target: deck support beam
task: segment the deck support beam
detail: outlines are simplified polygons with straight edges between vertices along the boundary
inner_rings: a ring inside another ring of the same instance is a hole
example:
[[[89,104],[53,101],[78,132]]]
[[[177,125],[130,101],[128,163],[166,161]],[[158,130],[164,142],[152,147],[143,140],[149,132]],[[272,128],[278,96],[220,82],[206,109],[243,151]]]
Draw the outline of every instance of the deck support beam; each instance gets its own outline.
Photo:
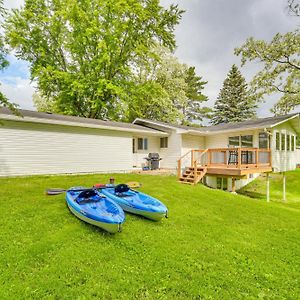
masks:
[[[266,196],[267,202],[270,202],[270,182],[269,173],[267,173],[266,178],[267,178],[266,187],[267,188],[266,192]]]
[[[286,202],[286,174],[287,173],[283,172],[283,201]]]
[[[232,177],[232,193],[236,193],[236,178],[234,177]]]

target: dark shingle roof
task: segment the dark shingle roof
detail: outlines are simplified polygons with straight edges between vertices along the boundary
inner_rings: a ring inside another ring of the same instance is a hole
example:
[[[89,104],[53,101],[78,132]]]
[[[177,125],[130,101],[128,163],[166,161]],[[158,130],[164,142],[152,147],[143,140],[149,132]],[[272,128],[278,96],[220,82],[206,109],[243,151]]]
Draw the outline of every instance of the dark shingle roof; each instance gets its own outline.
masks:
[[[268,128],[273,126],[294,116],[298,115],[298,113],[293,113],[295,114],[290,114],[283,116],[270,117],[264,118],[260,118],[252,120],[244,121],[245,122],[232,123],[222,124],[206,127],[200,128],[201,131],[212,132],[225,131],[250,129],[255,128]]]
[[[147,128],[142,126],[130,123],[121,122],[107,121],[97,119],[93,119],[80,117],[57,114],[41,112],[19,109],[20,114],[24,117],[43,119],[49,121],[56,121],[76,123],[81,124],[92,125],[96,125],[106,127],[112,127],[118,129],[128,129],[131,131],[140,131],[152,133],[156,132],[159,133],[159,131],[154,129]],[[0,114],[2,114],[14,116],[14,113],[8,109],[0,106]],[[23,119],[20,117],[20,122]]]
[[[229,123],[210,126],[201,127],[187,126],[171,124],[166,123],[158,121],[153,121],[145,119],[136,119],[134,122],[141,125],[145,123],[145,124],[149,123],[156,124],[161,127],[182,129],[191,132],[191,131],[206,134],[221,132],[243,130],[259,128],[268,128],[273,126],[294,116],[298,115],[298,113],[289,114],[284,116],[280,116],[263,118],[234,123]]]

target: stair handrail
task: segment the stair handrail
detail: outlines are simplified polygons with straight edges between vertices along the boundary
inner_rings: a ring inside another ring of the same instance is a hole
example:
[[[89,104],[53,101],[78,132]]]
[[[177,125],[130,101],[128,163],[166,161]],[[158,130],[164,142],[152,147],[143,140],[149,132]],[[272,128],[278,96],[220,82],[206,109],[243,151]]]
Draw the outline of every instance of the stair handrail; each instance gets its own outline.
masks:
[[[192,167],[194,168],[194,184],[196,184],[198,182],[198,178],[201,176],[198,176],[197,171],[198,160],[202,158],[204,154],[206,154],[207,153],[209,149],[208,148],[202,151],[201,149],[201,152],[200,156],[196,159],[194,159]]]
[[[189,150],[189,151],[180,157],[177,161],[178,166],[177,169],[177,175],[179,179],[181,176],[181,167],[182,159],[184,158],[194,150]]]

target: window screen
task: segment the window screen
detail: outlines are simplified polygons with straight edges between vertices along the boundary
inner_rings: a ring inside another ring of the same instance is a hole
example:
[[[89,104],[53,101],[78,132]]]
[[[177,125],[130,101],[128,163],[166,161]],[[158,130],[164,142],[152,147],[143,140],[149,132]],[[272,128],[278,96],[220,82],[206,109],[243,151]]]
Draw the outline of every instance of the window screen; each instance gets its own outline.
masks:
[[[138,138],[138,150],[143,150],[143,138]]]
[[[238,141],[240,141],[240,137],[238,136],[232,136],[234,137],[229,137],[229,147],[238,147],[240,146],[240,142]]]
[[[245,136],[241,136],[241,147],[243,147],[252,148],[253,146],[253,135],[243,135]]]
[[[282,133],[281,136],[281,150],[285,150],[285,137],[286,137],[284,133]]]
[[[293,134],[291,137],[291,151],[295,151],[295,137]]]
[[[268,134],[266,132],[262,132],[260,133],[259,134],[259,148],[267,149],[268,147]]]
[[[168,137],[163,137],[165,138],[160,138],[160,148],[168,148]]]
[[[278,132],[276,132],[276,150],[280,150],[280,133]]]
[[[144,140],[144,150],[148,150],[148,140],[146,137]]]
[[[290,150],[290,137],[289,133],[286,137],[287,149],[289,152]]]

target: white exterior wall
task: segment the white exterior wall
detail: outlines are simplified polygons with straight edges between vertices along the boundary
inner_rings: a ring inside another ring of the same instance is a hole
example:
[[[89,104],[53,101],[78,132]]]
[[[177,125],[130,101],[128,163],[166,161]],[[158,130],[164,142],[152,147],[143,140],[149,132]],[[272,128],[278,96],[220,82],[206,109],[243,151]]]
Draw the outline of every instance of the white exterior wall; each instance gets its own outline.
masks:
[[[294,136],[296,136],[297,135],[295,131],[288,122],[286,122],[273,128],[271,132],[272,134],[271,138],[272,140],[271,146],[272,154],[272,166],[274,170],[274,172],[282,172],[286,171],[293,170],[296,168],[297,163],[299,163],[299,160],[297,156],[297,151],[288,151],[286,146],[285,145],[285,150],[276,150],[276,132],[287,134]],[[280,139],[281,141],[281,137],[280,135]]]
[[[253,147],[255,148],[259,146],[259,143],[258,138],[259,132],[262,132],[262,130],[249,130],[245,131],[235,132],[218,134],[207,136],[206,136],[205,140],[205,144],[206,148],[227,148],[229,144],[229,137],[235,136],[252,135],[253,135]]]
[[[123,132],[108,130],[83,128],[67,126],[38,124],[21,122],[2,121],[3,125],[0,125],[0,176],[24,175],[35,174],[51,174],[66,173],[127,171],[132,170],[132,134]]]
[[[204,138],[203,136],[191,135],[184,134],[183,136],[182,134],[182,144],[181,155],[183,155],[189,151],[193,149],[205,149],[205,143]]]
[[[160,138],[158,137],[152,136],[143,135],[139,136],[135,136],[135,143],[136,153],[133,153],[133,166],[136,167],[140,168],[145,164],[148,162],[145,159],[145,157],[147,157],[149,153],[160,153]],[[148,149],[146,150],[138,150],[137,148],[138,142],[138,138],[147,138],[148,140]]]
[[[160,164],[161,168],[170,169],[176,169],[177,167],[177,161],[180,157],[181,156],[182,142],[182,135],[174,130],[172,130],[168,138],[168,148],[161,148],[159,152],[162,159],[162,160]]]
[[[248,174],[247,178],[243,179],[236,179],[236,190],[238,190],[248,184],[260,175],[259,173],[255,174],[252,174],[251,178]],[[219,176],[206,176],[206,185],[212,188],[217,188],[217,177],[222,177],[221,175]],[[232,191],[232,178],[227,177],[227,189],[228,191]]]

